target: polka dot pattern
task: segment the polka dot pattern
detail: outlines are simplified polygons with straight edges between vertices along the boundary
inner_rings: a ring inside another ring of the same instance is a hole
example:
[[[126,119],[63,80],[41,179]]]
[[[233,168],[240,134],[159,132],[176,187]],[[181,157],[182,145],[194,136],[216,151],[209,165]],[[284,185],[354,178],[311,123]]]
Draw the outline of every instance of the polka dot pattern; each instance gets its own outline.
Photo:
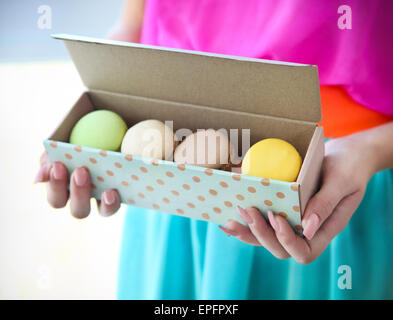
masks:
[[[92,185],[91,193],[93,197],[99,198],[106,189],[117,189],[121,199],[124,203],[225,225],[229,219],[244,223],[236,208],[239,204],[243,208],[256,206],[265,217],[268,210],[280,215],[288,221],[300,235],[301,231],[301,212],[299,200],[299,184],[283,182],[265,178],[259,178],[237,173],[192,166],[162,160],[144,159],[138,156],[111,151],[99,150],[83,146],[79,146],[57,141],[46,140],[45,146],[51,161],[62,161],[66,166],[68,171],[72,172],[76,167],[85,167],[90,173]]]

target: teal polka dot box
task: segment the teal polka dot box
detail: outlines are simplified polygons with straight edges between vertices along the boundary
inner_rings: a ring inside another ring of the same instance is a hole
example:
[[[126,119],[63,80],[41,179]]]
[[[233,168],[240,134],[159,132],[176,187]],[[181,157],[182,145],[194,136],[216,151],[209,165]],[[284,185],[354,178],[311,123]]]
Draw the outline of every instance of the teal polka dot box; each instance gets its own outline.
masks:
[[[43,142],[51,161],[63,161],[70,174],[76,167],[85,167],[91,175],[92,197],[99,199],[105,189],[117,189],[123,203],[223,225],[230,219],[244,223],[235,207],[257,207],[266,217],[268,209],[285,217],[298,234],[302,233],[301,216],[309,199],[318,190],[321,166],[324,154],[323,128],[317,125],[321,118],[318,72],[315,66],[181,50],[68,35],[55,35],[54,38],[63,40],[86,88],[52,135]],[[148,118],[172,122],[174,131],[185,128],[195,132],[199,129],[225,129],[229,132],[238,132],[237,140],[242,144],[242,134],[249,132],[249,146],[265,138],[278,138],[286,140],[297,149],[303,160],[301,170],[295,182],[287,182],[241,174],[238,166],[225,170],[217,170],[170,161],[144,158],[140,156],[70,144],[69,140],[70,132],[78,120],[89,112],[101,109],[111,110],[119,114],[129,126]]]

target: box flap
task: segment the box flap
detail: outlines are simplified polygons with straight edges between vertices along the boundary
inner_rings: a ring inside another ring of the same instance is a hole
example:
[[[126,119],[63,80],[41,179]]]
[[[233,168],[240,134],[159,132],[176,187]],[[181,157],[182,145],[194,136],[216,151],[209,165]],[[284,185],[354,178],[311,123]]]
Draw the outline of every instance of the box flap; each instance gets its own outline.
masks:
[[[66,35],[54,35],[54,38],[63,40],[84,83],[90,90],[99,90],[163,100],[193,104],[298,120],[318,123],[321,119],[321,113],[318,74],[317,66],[280,62],[174,49],[123,42]]]

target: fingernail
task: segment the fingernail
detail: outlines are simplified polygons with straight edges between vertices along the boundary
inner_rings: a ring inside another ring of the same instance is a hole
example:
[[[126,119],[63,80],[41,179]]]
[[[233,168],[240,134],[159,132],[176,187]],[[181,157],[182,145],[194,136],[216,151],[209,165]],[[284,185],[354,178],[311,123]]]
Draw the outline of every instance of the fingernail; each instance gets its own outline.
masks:
[[[35,178],[34,183],[43,182],[43,178],[45,169],[46,169],[46,165],[42,165],[44,166],[41,166]]]
[[[88,178],[86,170],[83,168],[77,168],[75,171],[75,182],[77,186],[82,187],[86,185],[87,179]]]
[[[103,195],[103,199],[104,203],[108,206],[112,205],[115,201],[115,196],[113,191],[111,190],[107,190],[109,191],[105,191]]]
[[[59,180],[62,179],[63,170],[62,169],[62,164],[58,162],[54,162],[53,165],[53,177],[55,180]]]
[[[303,233],[304,236],[309,240],[311,240],[315,234],[319,227],[319,224],[320,220],[318,215],[314,213],[312,213],[310,217],[305,221],[303,228],[304,228]]]
[[[241,216],[245,221],[248,224],[252,224],[253,222],[253,220],[246,210],[239,206],[237,206],[238,211]]]
[[[229,236],[238,236],[238,233],[234,231],[221,226],[218,227],[223,231]]]
[[[280,227],[278,222],[277,222],[276,218],[273,213],[273,212],[269,210],[268,213],[268,215],[269,221],[271,225],[276,232],[279,232],[280,231]]]

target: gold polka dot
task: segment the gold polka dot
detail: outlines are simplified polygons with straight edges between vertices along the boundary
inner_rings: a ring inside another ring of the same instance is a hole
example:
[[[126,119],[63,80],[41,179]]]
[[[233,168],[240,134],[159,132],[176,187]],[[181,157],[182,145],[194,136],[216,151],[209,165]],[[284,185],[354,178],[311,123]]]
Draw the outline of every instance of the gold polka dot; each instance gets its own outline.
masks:
[[[295,229],[300,231],[304,230],[303,229],[301,225],[295,225]]]
[[[167,198],[163,198],[162,201],[166,203],[169,203],[171,201]]]
[[[241,175],[239,174],[233,174],[232,177],[232,179],[236,181],[240,181],[241,179]]]
[[[88,172],[90,172],[89,166],[88,168],[86,165],[83,165],[82,168],[83,168]]]
[[[103,150],[100,150],[99,153],[102,157],[106,157],[107,155],[107,151]]]
[[[261,180],[261,184],[265,186],[269,186],[270,184],[270,179],[266,178],[264,178]]]
[[[146,196],[142,193],[138,193],[138,197],[143,198]]]
[[[92,164],[96,164],[97,162],[97,160],[93,158],[89,158],[89,160]]]
[[[157,210],[160,209],[159,205],[157,204],[153,204],[152,207]]]
[[[248,187],[248,191],[251,193],[255,193],[256,191],[257,190],[253,187]]]
[[[154,166],[158,166],[159,162],[158,164],[158,160],[154,159],[151,161],[151,164]]]
[[[82,147],[80,146],[75,146],[74,149],[76,152],[81,152],[82,151]]]
[[[53,141],[51,143],[50,141],[50,146],[53,148],[57,148],[57,142]]]
[[[156,180],[158,184],[163,185],[164,185],[164,181],[160,179],[158,179]]]
[[[226,201],[225,200],[224,205],[228,207],[232,207],[232,203],[230,201]]]
[[[197,199],[201,201],[205,201],[205,198],[202,196],[198,196]]]
[[[135,201],[131,199],[128,199],[127,202],[132,205],[136,204],[135,203]]]
[[[168,177],[173,178],[174,176],[174,174],[172,172],[168,171],[167,170],[166,174]]]
[[[295,212],[299,212],[300,210],[299,206],[294,206],[292,207]]]
[[[176,209],[176,211],[180,214],[184,214],[184,210],[180,209]]]
[[[283,218],[287,218],[287,214],[284,212],[279,212],[279,215],[283,217]]]
[[[98,181],[103,182],[104,182],[104,178],[100,176],[98,176],[97,179]]]
[[[298,184],[294,183],[293,185],[292,183],[290,187],[292,191],[298,192]]]
[[[96,189],[98,187],[96,185],[92,183],[91,186],[92,189]]]
[[[242,194],[237,194],[236,197],[238,200],[243,201],[245,199],[244,196],[240,195]]]
[[[131,178],[136,181],[140,180],[138,179],[140,178],[136,175],[131,175]]]
[[[217,191],[213,189],[210,189],[209,192],[211,195],[216,196],[217,195]]]
[[[152,186],[146,186],[146,189],[151,192],[155,190],[154,189]]]
[[[185,164],[178,164],[177,167],[179,170],[184,171],[185,169]]]
[[[210,218],[209,214],[205,213],[203,213],[202,216],[204,219],[209,220]]]
[[[108,170],[106,172],[107,175],[111,176],[115,175],[114,174],[112,171]]]
[[[228,187],[228,184],[226,182],[222,181],[219,183],[221,187],[226,188]]]
[[[266,200],[265,199],[264,204],[268,206],[272,206],[273,205],[272,201],[268,200]]]
[[[213,210],[215,213],[220,214],[222,211],[220,208],[216,207],[214,207]]]
[[[281,192],[277,192],[276,195],[277,197],[281,199],[285,198],[285,194]]]
[[[190,190],[190,186],[186,184],[183,184],[182,187],[186,190]]]
[[[204,171],[206,175],[211,176],[213,173],[212,169],[209,168]]]
[[[125,186],[129,186],[129,183],[126,181],[122,181],[122,185]]]
[[[140,171],[144,173],[147,173],[148,172],[147,168],[143,167],[140,167]]]
[[[126,156],[125,154],[125,159],[128,161],[132,161],[133,159],[132,155],[131,154],[127,154]]]
[[[200,178],[196,176],[193,176],[192,178],[194,182],[199,183],[200,182]]]
[[[114,165],[118,168],[122,168],[122,164],[118,162],[115,162]]]
[[[72,158],[72,156],[70,154],[66,153],[65,156],[67,159],[71,160]]]
[[[195,208],[195,205],[192,203],[187,203],[187,206],[191,208]]]
[[[176,196],[179,196],[179,192],[178,192],[174,190],[172,190],[171,193]]]

